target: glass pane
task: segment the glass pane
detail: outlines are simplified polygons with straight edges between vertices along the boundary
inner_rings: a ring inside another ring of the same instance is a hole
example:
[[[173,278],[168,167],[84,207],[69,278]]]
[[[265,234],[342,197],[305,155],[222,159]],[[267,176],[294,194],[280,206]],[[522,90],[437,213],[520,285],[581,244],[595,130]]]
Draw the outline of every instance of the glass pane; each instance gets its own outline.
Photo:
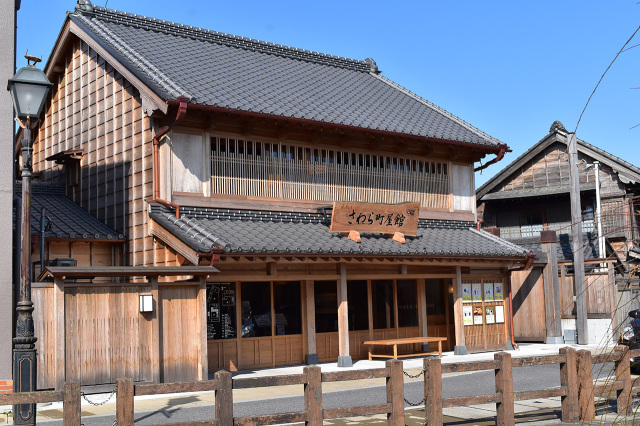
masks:
[[[433,325],[446,324],[445,299],[448,294],[448,280],[436,279],[425,279],[425,285],[426,303],[428,319],[427,320],[427,324]]]
[[[241,283],[241,292],[242,302],[241,306],[242,330],[242,337],[258,337],[271,336],[271,317],[270,294],[270,284],[267,282],[258,282],[256,283]]]
[[[235,283],[220,283],[218,284],[207,284],[206,294],[207,298],[207,338],[210,340],[228,339],[236,337],[236,306]]]
[[[398,309],[398,327],[418,327],[417,293],[416,280],[397,280],[397,287]]]
[[[302,334],[301,307],[301,294],[299,282],[274,282],[273,287],[275,326],[275,335],[289,335]]]
[[[331,332],[338,332],[337,301],[337,281],[316,281],[314,284],[315,310],[316,320],[316,333]]]
[[[368,330],[368,308],[367,285],[367,281],[348,281],[347,288],[349,323],[349,330]]]
[[[376,329],[381,329],[394,328],[395,326],[393,290],[393,281],[389,280],[377,280],[372,282],[373,328]]]

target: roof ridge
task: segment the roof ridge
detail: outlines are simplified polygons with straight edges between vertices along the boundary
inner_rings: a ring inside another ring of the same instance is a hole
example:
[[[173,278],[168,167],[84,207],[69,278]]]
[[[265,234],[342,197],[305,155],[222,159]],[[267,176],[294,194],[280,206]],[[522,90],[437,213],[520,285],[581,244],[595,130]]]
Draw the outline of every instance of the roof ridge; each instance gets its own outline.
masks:
[[[465,121],[446,110],[436,105],[406,88],[379,74],[373,74],[373,76],[392,87],[400,91],[406,95],[432,109],[436,112],[441,114],[454,121],[468,130],[498,145],[502,143],[501,141],[491,136]]]
[[[82,13],[74,13],[74,15],[95,31],[104,37],[112,46],[118,50],[132,62],[136,65],[146,70],[152,78],[168,92],[176,97],[183,96],[193,98],[179,84],[175,82],[122,39],[107,28],[98,19],[90,19]],[[97,10],[100,7],[94,6]]]
[[[232,47],[285,57],[293,59],[368,73],[377,73],[377,67],[370,62],[312,51],[235,35],[183,24],[115,10],[93,5],[93,12],[85,12],[76,9],[75,16],[85,15],[120,24],[153,31],[195,39],[207,42],[220,44]]]

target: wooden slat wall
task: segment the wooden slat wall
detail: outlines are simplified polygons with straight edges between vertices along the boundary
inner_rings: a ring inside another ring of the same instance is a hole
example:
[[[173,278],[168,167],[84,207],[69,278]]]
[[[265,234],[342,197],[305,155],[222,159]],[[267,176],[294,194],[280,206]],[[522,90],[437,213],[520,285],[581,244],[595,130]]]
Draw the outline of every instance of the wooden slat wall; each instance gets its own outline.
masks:
[[[611,295],[614,290],[610,288],[608,281],[608,276],[605,272],[604,274],[586,274],[587,308],[587,314],[611,314],[615,307],[611,305],[613,299]],[[565,280],[560,279],[560,285],[561,315],[566,316],[575,315],[575,302],[573,302],[574,290],[574,275],[567,275]]]
[[[55,348],[56,344],[54,331],[55,323],[55,312],[53,298],[53,285],[48,283],[32,283],[32,300],[34,304],[34,323],[36,342],[37,366],[37,389],[48,389],[55,387]]]
[[[514,335],[517,340],[536,340],[545,341],[546,337],[545,303],[544,294],[544,285],[542,272],[542,268],[535,267],[529,270],[512,272],[512,276],[511,280],[513,299],[514,320]]]
[[[84,42],[76,40],[67,53],[65,70],[58,75],[57,88],[52,91],[34,148],[33,166],[35,172],[40,172],[42,181],[65,183],[63,166],[45,161],[45,157],[70,149],[84,149],[80,185],[72,188],[67,195],[97,218],[129,238],[127,250],[128,264],[133,266],[153,263],[153,250],[152,239],[146,235],[143,229],[147,219],[144,213],[144,198],[151,196],[153,178],[151,141],[152,137],[151,120],[143,113],[139,92]]]
[[[151,322],[140,313],[138,307],[138,296],[141,292],[150,293],[150,287],[117,286],[113,287],[65,287],[65,322],[66,380],[79,380],[83,385],[113,383],[118,377],[127,376],[137,381],[144,380],[151,380],[150,350]]]
[[[420,202],[423,208],[449,210],[451,205],[448,167],[447,163],[422,161],[411,159],[294,146],[277,143],[268,143],[216,137],[212,139],[212,152],[211,165],[213,194],[248,197],[263,197],[283,200],[288,199],[322,201],[354,201],[378,203]],[[468,206],[471,211],[474,206]]]

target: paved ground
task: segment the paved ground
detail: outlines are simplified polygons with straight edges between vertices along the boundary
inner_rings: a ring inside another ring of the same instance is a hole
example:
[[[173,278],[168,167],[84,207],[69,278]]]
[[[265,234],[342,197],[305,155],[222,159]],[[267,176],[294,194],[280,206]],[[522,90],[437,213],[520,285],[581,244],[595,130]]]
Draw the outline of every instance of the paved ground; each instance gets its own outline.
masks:
[[[179,394],[135,398],[136,413],[147,412],[170,412],[181,408],[210,405],[215,401],[212,391],[201,393]],[[516,423],[541,425],[564,424],[560,420],[560,398],[547,398],[515,402]],[[495,403],[465,407],[449,408],[444,410],[445,424],[452,425],[482,425],[495,424]],[[302,388],[298,385],[273,388],[234,390],[234,402],[247,401],[288,396],[299,394]],[[82,405],[82,417],[115,415],[115,396],[107,394],[88,395]],[[605,424],[636,425],[640,424],[640,411],[626,418],[620,418],[610,409],[606,413],[599,408],[596,419],[596,424]],[[557,354],[561,345],[530,344],[521,346],[518,351],[510,351],[513,357],[552,354]],[[303,366],[236,372],[233,377],[251,377],[301,373]],[[323,391],[351,389],[385,383],[383,379],[329,383],[323,384]],[[384,416],[368,416],[324,421],[328,425],[381,424],[387,423]],[[38,421],[54,420],[62,418],[62,407],[60,402],[38,408]],[[466,362],[493,358],[494,353],[489,352],[455,357],[452,353],[444,353],[442,363]],[[406,425],[422,425],[424,421],[424,411],[421,407],[406,410]],[[384,365],[383,361],[364,361],[355,361],[353,369],[379,368]],[[410,359],[404,361],[404,369],[410,373],[422,368],[422,359]],[[11,407],[0,407],[0,423],[11,421],[11,416],[1,415]],[[322,372],[339,370],[335,363],[321,365]],[[580,349],[589,349],[596,353],[601,351],[596,347],[579,346]],[[98,406],[91,405],[87,400],[97,403],[107,402]]]

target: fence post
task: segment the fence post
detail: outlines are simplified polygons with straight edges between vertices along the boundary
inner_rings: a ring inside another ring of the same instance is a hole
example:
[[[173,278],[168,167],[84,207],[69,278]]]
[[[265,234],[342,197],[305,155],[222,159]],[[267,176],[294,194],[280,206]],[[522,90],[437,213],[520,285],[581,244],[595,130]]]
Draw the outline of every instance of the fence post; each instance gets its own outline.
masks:
[[[424,374],[425,415],[425,425],[432,426],[443,426],[442,389],[441,362],[440,358],[426,358],[423,360]]]
[[[594,390],[593,381],[593,373],[591,352],[587,350],[579,350],[577,356],[577,370],[578,386],[579,408],[579,419],[583,422],[592,422],[595,418],[595,408],[593,390]]]
[[[305,425],[314,426],[323,425],[322,397],[321,370],[320,366],[310,366],[308,367],[304,367],[304,372],[307,376],[307,381],[304,386],[305,410],[307,414],[307,420],[305,421]]]
[[[496,403],[496,425],[511,425],[515,424],[514,409],[513,380],[512,369],[511,355],[505,352],[499,352],[494,355],[494,359],[499,361],[499,367],[495,372],[495,381],[496,393],[501,394],[501,402]]]
[[[562,422],[571,423],[577,423],[579,420],[579,414],[578,407],[579,403],[578,396],[577,373],[577,355],[575,349],[567,347],[563,347],[559,351],[565,358],[565,362],[560,363],[560,378],[561,386],[566,387],[566,395],[561,397]]]
[[[116,401],[116,421],[118,425],[134,425],[134,389],[133,380],[127,377],[117,378]]]
[[[403,365],[402,361],[394,360],[386,360],[386,366],[389,371],[389,375],[386,380],[387,402],[391,404],[391,412],[387,414],[388,425],[393,426],[405,426],[404,405],[404,393],[403,370]]]
[[[215,373],[214,377],[217,382],[217,388],[215,392],[215,416],[218,420],[220,426],[233,426],[233,404],[232,381],[232,375],[229,371],[221,370]]]
[[[63,424],[66,426],[81,426],[81,390],[79,382],[70,381],[64,383],[63,417]]]
[[[618,345],[615,349],[616,356],[615,369],[615,373],[616,381],[623,381],[623,388],[617,391],[617,413],[620,415],[629,415],[631,412],[631,390],[632,392],[630,373],[630,361],[629,350],[627,346]]]

